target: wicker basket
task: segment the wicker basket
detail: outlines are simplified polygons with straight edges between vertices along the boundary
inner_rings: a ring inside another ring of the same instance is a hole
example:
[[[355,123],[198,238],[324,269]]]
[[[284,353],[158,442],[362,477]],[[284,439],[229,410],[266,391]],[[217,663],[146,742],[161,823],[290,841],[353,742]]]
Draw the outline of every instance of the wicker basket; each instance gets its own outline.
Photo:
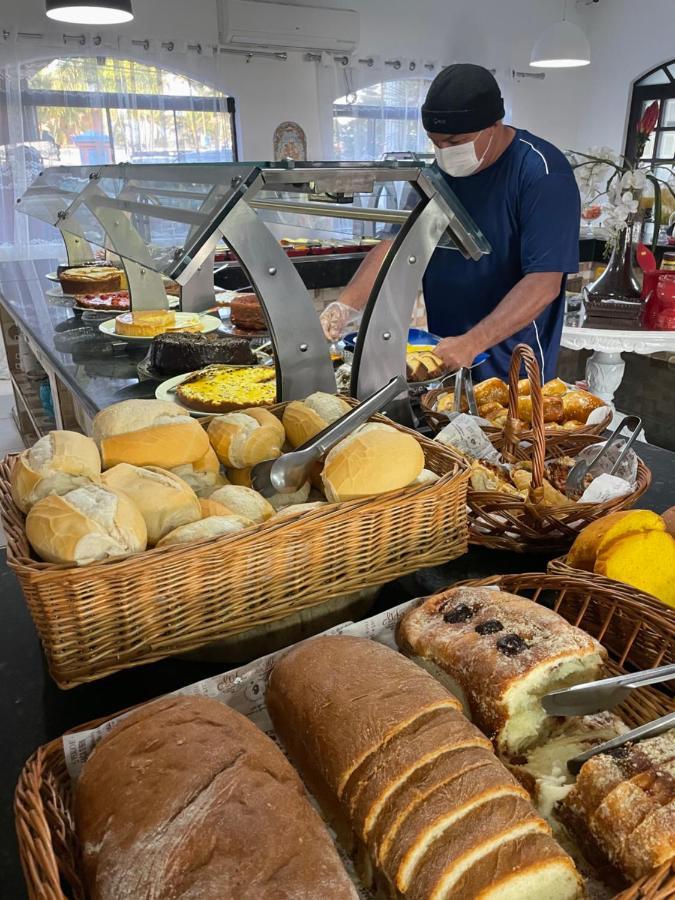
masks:
[[[434,433],[438,433],[448,422],[445,414],[435,412],[436,403],[440,395],[448,392],[446,386],[427,391],[420,399],[420,410],[425,420]],[[612,420],[612,412],[608,407],[602,420],[594,424],[586,424],[576,429],[563,432],[556,428],[545,427],[545,434],[547,438],[561,438],[561,446],[565,446],[563,438],[569,437],[601,435],[609,426]],[[483,430],[494,446],[501,450],[504,440],[504,428],[485,425]],[[527,430],[519,433],[519,437],[523,440],[533,440],[533,430]]]
[[[15,816],[20,854],[30,900],[85,900],[85,893],[80,874],[78,848],[73,825],[71,783],[67,772],[61,739],[57,739],[39,749],[27,762],[20,776],[15,797]],[[538,574],[499,576],[465,583],[476,585],[493,584],[509,592],[532,596],[536,601],[547,600],[567,620],[586,629],[608,648],[612,670],[617,672],[675,661],[675,620],[646,610],[636,601],[617,602],[614,592],[594,580]],[[675,865],[666,865],[616,896],[615,900],[665,900],[675,894]],[[623,704],[619,711],[630,725],[636,725],[662,715],[671,710],[673,702],[656,688],[645,688],[640,690],[640,696]],[[102,724],[105,718],[79,727],[76,731]]]
[[[466,468],[449,450],[410,431],[423,447],[427,467],[442,476],[437,482],[356,501],[330,505],[289,520],[272,520],[244,532],[196,544],[158,548],[117,561],[113,560],[78,568],[39,562],[32,556],[24,531],[24,517],[11,500],[9,479],[15,456],[0,462],[0,502],[7,539],[7,559],[20,584],[43,645],[52,677],[61,688],[69,688],[139,664],[152,662],[283,618],[333,598],[387,582],[419,568],[444,562],[463,554],[467,550]],[[270,408],[281,416],[284,404]]]
[[[584,447],[602,440],[596,435],[569,435],[558,432],[547,439],[543,419],[543,400],[538,364],[530,347],[521,343],[514,350],[511,362],[509,382],[509,416],[505,427],[501,454],[507,461],[531,460],[533,465],[532,482],[528,499],[493,491],[468,490],[470,539],[472,543],[492,548],[524,552],[554,553],[567,549],[582,529],[590,522],[610,512],[632,506],[647,489],[652,479],[649,469],[639,460],[636,489],[627,496],[602,503],[588,504],[571,503],[559,507],[543,506],[533,503],[532,490],[540,487],[543,481],[545,460],[562,455],[574,456]],[[517,387],[521,363],[524,363],[530,383],[533,409],[533,438],[526,442],[513,428],[517,409]]]

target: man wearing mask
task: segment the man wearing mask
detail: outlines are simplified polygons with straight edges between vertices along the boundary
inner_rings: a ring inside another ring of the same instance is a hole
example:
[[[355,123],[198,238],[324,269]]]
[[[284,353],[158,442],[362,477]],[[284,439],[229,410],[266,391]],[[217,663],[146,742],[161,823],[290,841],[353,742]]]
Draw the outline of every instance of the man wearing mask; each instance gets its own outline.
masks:
[[[555,375],[563,320],[565,274],[578,272],[580,198],[571,168],[561,151],[529,132],[503,124],[504,106],[498,83],[487,69],[470,63],[447,66],[432,83],[422,109],[422,122],[434,146],[436,163],[447,183],[489,241],[493,251],[476,262],[466,259],[454,248],[436,248],[424,276],[424,291],[429,330],[443,338],[435,350],[450,370],[469,365],[479,353],[486,351],[489,359],[480,366],[480,379],[495,376],[506,379],[512,350],[520,341],[532,345],[546,380]],[[382,262],[393,242],[385,240],[370,252],[337,303],[330,304],[321,316],[327,338],[335,341],[350,322],[357,320],[365,305]]]

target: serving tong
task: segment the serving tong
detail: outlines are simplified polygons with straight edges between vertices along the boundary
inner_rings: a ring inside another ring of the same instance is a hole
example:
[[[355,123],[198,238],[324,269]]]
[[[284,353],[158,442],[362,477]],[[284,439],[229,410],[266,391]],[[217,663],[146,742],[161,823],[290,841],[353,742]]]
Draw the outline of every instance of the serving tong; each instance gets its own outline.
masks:
[[[449,413],[436,411],[436,415],[443,417],[448,424],[458,417],[462,413],[461,404],[462,394],[465,392],[470,415],[478,416],[477,404],[475,398],[471,371],[473,366],[469,367],[461,367],[456,371],[445,375],[441,380],[441,386],[445,387],[447,382],[454,377],[453,411]]]
[[[577,716],[588,715],[612,709],[627,698],[634,689],[675,679],[675,663],[634,673],[611,677],[597,681],[589,682],[549,693],[542,698],[542,704],[546,713],[551,716]],[[593,756],[610,751],[628,743],[657,735],[675,726],[675,711],[660,718],[631,730],[592,748],[568,760],[567,765],[570,772],[576,775],[584,763]]]
[[[568,497],[575,498],[582,494],[584,487],[583,483],[586,476],[597,464],[613,444],[618,443],[622,438],[621,432],[625,427],[633,429],[611,470],[608,474],[613,475],[626,457],[630,449],[642,430],[642,420],[637,416],[630,415],[624,417],[612,433],[609,438],[589,462],[578,460],[568,474],[565,486],[565,492]]]

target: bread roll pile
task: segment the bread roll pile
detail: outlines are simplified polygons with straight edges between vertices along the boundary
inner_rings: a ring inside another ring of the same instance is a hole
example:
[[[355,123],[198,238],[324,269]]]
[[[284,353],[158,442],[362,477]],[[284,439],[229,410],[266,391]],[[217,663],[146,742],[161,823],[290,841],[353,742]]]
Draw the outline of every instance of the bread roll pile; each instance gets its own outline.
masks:
[[[82,565],[135,553],[145,549],[211,539],[260,525],[278,515],[291,520],[334,503],[369,497],[408,486],[431,483],[439,477],[424,468],[424,454],[418,441],[410,434],[383,423],[367,423],[333,448],[298,492],[265,498],[252,489],[250,472],[257,463],[274,459],[311,438],[351,409],[342,398],[318,392],[303,401],[288,404],[282,421],[266,409],[249,409],[214,417],[206,430],[174,404],[157,400],[127,400],[105,409],[94,418],[92,439],[74,432],[53,431],[21,454],[12,470],[11,485],[13,500],[21,511],[29,514],[28,539],[39,558],[54,563]]]

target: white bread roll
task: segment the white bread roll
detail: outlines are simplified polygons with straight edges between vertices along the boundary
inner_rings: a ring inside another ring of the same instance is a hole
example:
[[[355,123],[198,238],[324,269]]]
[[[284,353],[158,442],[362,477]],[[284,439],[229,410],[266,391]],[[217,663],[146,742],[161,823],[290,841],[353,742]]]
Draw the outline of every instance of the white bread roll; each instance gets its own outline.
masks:
[[[128,400],[113,405],[99,412],[93,419],[93,437],[100,449],[104,470],[122,462],[140,466],[158,466],[168,469],[194,462],[205,456],[209,447],[208,435],[198,422],[173,403],[156,400]]]
[[[227,534],[238,532],[252,525],[251,521],[243,517],[235,515],[227,516],[211,516],[192,523],[180,526],[165,536],[158,542],[157,547],[161,547],[183,543],[191,543],[215,538]]]
[[[322,473],[322,480],[327,500],[337,502],[362,498],[400,489],[413,483],[423,471],[425,462],[423,451],[418,441],[411,435],[382,423],[368,423],[336,445],[327,455]]]
[[[209,499],[225,506],[236,516],[240,516],[256,523],[262,523],[271,517],[274,513],[274,507],[260,494],[251,488],[235,485],[225,485],[212,493]]]
[[[294,448],[300,446],[315,436],[325,428],[350,411],[351,407],[345,400],[338,396],[322,392],[316,392],[302,401],[293,401],[286,406],[282,420],[289,441]]]
[[[262,461],[279,458],[285,438],[285,432],[282,424],[272,413],[263,409],[250,409],[214,417],[208,427],[208,437],[219,460],[226,466],[237,469],[254,466]]]
[[[275,518],[288,518],[294,515],[300,515],[321,508],[328,507],[329,504],[325,501],[313,501],[315,502],[301,503],[283,507],[276,512]]]
[[[153,546],[166,534],[181,525],[196,521],[201,518],[201,509],[198,498],[190,486],[177,475],[158,467],[140,467],[122,463],[106,471],[101,478],[105,485],[128,496],[141,512],[146,524],[148,545]]]
[[[289,494],[285,494],[277,493],[266,499],[276,511],[277,510],[296,504],[301,504],[306,502],[311,491],[312,483],[308,481],[296,492]],[[238,485],[251,488],[251,468],[245,469],[228,469],[227,474],[229,481],[234,485]]]
[[[232,511],[225,506],[223,504],[209,498],[199,498],[199,502],[201,511],[201,519],[213,516],[229,516],[233,515]]]
[[[12,470],[11,477],[11,491],[14,502],[23,513],[27,513],[33,504],[44,497],[53,494],[61,495],[79,486],[100,481],[101,463],[99,452],[93,440],[77,432],[61,430],[51,432],[41,438],[30,448],[21,453]]]
[[[26,535],[36,554],[47,562],[83,565],[113,557],[121,557],[142,551],[146,548],[147,534],[144,518],[133,502],[124,494],[102,485],[91,484],[76,488],[62,496],[51,495],[37,502],[32,508],[26,520]]]
[[[434,483],[439,480],[441,476],[431,470],[425,468],[415,480],[412,484],[417,485]]]
[[[221,474],[220,463],[213,448],[209,446],[204,456],[194,462],[172,468],[172,472],[184,480],[195,492],[199,496],[206,496],[218,487],[228,483],[227,479]]]

